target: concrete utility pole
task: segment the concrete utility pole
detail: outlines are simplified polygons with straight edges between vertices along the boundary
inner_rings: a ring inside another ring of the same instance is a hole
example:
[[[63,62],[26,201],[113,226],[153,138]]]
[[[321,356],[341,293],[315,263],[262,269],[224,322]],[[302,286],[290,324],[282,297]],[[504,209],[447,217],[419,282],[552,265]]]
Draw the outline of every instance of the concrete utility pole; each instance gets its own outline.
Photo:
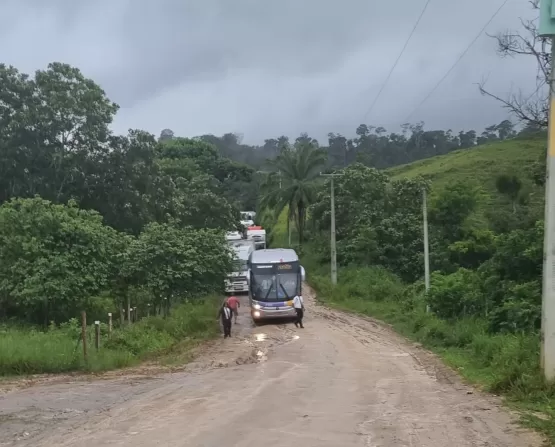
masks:
[[[334,185],[334,177],[341,176],[345,174],[324,174],[320,173],[321,176],[326,176],[331,178],[331,239],[330,243],[331,247],[331,279],[332,285],[337,285],[337,263],[336,240],[335,215],[335,208]]]
[[[425,283],[425,288],[426,294],[427,296],[429,291],[430,285],[430,278],[429,255],[428,227],[427,208],[427,195],[426,190],[424,187],[423,190],[423,228],[424,256]],[[431,309],[427,303],[426,310],[428,313]]]
[[[555,70],[553,69],[555,61],[555,47],[554,43],[555,33],[555,0],[541,0],[540,9],[539,36],[551,38],[551,62],[549,84],[550,89],[549,94],[550,98],[547,155],[546,166],[545,212],[544,233],[544,255],[542,293],[542,300],[541,361],[545,377],[549,381],[555,380],[555,176],[551,176],[550,173],[555,173],[555,131],[553,117],[555,109]]]
[[[288,227],[289,227],[288,234],[288,239],[289,247],[291,247],[291,239],[292,229],[291,222],[288,215],[289,222]]]

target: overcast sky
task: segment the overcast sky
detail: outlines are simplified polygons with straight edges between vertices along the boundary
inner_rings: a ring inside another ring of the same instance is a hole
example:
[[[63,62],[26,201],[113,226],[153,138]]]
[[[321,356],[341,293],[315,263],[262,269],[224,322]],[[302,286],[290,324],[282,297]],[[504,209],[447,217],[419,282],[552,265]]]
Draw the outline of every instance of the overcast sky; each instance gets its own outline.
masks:
[[[329,131],[351,136],[360,123],[380,125],[392,131],[397,129],[446,72],[504,0],[432,0],[410,43],[371,115],[363,119],[418,17],[426,0],[0,0],[0,61],[30,73],[56,60],[78,66],[86,76],[94,79],[121,108],[114,123],[114,131],[125,132],[129,128],[142,128],[158,135],[163,128],[170,128],[179,136],[236,132],[244,134],[244,142],[255,143],[284,134],[294,137],[304,131],[324,142]],[[512,90],[534,91],[535,64],[531,59],[499,59],[494,40],[483,35],[433,96],[412,115],[411,122],[424,121],[427,128],[480,129],[508,117],[495,101],[481,96],[475,84],[486,77],[491,91],[502,96]],[[527,0],[510,0],[486,30],[490,34],[520,27],[519,17],[534,18]]]

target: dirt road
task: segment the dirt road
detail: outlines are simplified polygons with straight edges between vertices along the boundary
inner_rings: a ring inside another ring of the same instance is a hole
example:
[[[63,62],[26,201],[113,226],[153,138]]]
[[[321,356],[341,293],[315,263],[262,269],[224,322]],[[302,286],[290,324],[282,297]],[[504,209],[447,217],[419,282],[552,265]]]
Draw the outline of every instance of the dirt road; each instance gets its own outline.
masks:
[[[241,317],[230,340],[220,340],[186,371],[148,376],[123,377],[40,385],[0,395],[0,446],[95,446],[177,446],[201,447],[224,446],[249,447],[253,446],[276,447],[297,445],[327,447],[369,446],[376,447],[461,447],[480,446],[516,447],[541,446],[539,435],[519,429],[492,398],[482,396],[461,384],[431,355],[406,342],[383,326],[368,320],[317,307],[308,296],[305,329],[297,329],[292,325],[271,325],[253,327],[247,314]]]

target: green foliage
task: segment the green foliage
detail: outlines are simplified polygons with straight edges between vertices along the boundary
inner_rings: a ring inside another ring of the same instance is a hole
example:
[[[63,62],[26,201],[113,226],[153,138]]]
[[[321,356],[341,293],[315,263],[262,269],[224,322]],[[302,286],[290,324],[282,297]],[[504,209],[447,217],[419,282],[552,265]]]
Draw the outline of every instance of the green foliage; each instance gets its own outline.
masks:
[[[0,327],[0,376],[45,373],[59,373],[79,370],[90,371],[101,371],[130,366],[145,358],[165,354],[188,341],[184,348],[186,352],[194,343],[216,335],[219,329],[214,317],[220,302],[220,298],[212,296],[194,303],[182,304],[176,307],[171,316],[165,319],[157,316],[144,319],[132,325],[116,328],[110,338],[105,324],[101,325],[101,348],[98,352],[94,348],[94,327],[90,326],[87,331],[88,353],[89,358],[87,364],[84,360],[80,338],[81,328],[78,319],[72,319],[59,327],[53,326],[47,331],[30,330],[22,328]]]
[[[511,172],[518,176],[523,183],[523,188],[529,190],[529,207],[543,210],[543,188],[536,183],[545,180],[546,135],[542,133],[512,140],[494,142],[474,149],[457,150],[445,155],[429,158],[404,165],[388,169],[387,173],[396,179],[423,177],[431,181],[431,199],[448,185],[454,183],[460,183],[480,187],[478,192],[476,209],[471,218],[473,224],[482,227],[487,227],[490,219],[486,216],[494,216],[505,212],[506,198],[498,193],[495,183],[498,176],[503,173]],[[513,210],[509,210],[506,214],[510,214]]]
[[[269,208],[280,214],[283,209],[288,209],[288,228],[293,219],[298,233],[300,246],[303,242],[308,208],[316,198],[316,180],[325,162],[325,153],[317,148],[312,142],[297,142],[295,147],[284,149],[273,162],[273,166],[280,174],[280,178],[277,182],[270,177],[264,186],[260,205],[262,209]]]
[[[378,170],[358,164],[354,164],[341,171],[343,175],[335,180],[336,231],[338,259],[341,264],[368,265],[380,265],[390,269],[406,280],[416,280],[422,273],[421,247],[423,247],[421,215],[422,190],[429,187],[423,179],[399,180],[391,182],[387,176]],[[329,232],[331,201],[329,189],[324,187],[319,194],[317,200],[309,210],[314,226],[320,231]],[[322,261],[329,259],[329,251],[320,253]],[[328,244],[322,244],[327,250]]]
[[[131,129],[125,136],[113,135],[109,128],[118,106],[110,101],[101,88],[77,69],[65,64],[55,63],[31,77],[0,64],[0,264],[0,318],[46,326],[52,321],[59,324],[86,311],[91,317],[104,316],[109,312],[121,313],[128,304],[146,313],[149,302],[159,308],[164,297],[168,306],[184,299],[221,289],[230,261],[222,234],[239,226],[239,205],[245,199],[240,188],[252,181],[255,170],[222,156],[214,146],[200,139],[176,138],[167,128],[160,142],[149,132]]]
[[[0,339],[0,374],[59,372],[80,369],[106,369],[128,365],[150,353],[169,348],[185,337],[201,338],[214,331],[214,309],[204,316],[199,313],[204,305],[180,307],[164,322],[155,317],[135,323],[117,331],[98,353],[91,349],[89,364],[84,364],[78,343],[80,332],[76,318],[85,310],[89,320],[105,320],[109,311],[124,321],[124,309],[135,310],[135,314],[160,313],[165,301],[164,316],[168,315],[170,307],[221,289],[231,262],[223,234],[239,225],[239,206],[245,199],[241,188],[252,180],[253,169],[222,157],[214,147],[199,139],[191,140],[175,138],[166,131],[163,143],[147,132],[131,129],[126,136],[114,136],[109,128],[118,106],[110,101],[101,88],[77,69],[64,64],[55,63],[31,77],[0,64],[0,267],[0,318],[14,324],[26,324],[25,328],[4,330]]]
[[[497,177],[496,182],[496,186],[499,192],[508,196],[512,202],[516,202],[521,191],[523,185],[521,180],[515,175],[502,174]]]
[[[192,228],[181,228],[167,224],[152,223],[148,225],[138,238],[131,243],[123,275],[144,286],[154,298],[154,305],[160,307],[164,301],[169,308],[174,298],[193,298],[222,289],[226,275],[232,270],[232,257],[225,240],[223,231],[210,229],[196,230]]]
[[[486,261],[491,258],[495,251],[495,246],[496,238],[494,232],[489,230],[475,229],[473,228],[467,231],[464,240],[455,241],[447,247],[450,257],[451,262],[464,268],[473,269],[477,268]]]
[[[470,187],[467,183],[460,182],[447,185],[433,200],[431,206],[429,213],[429,222],[436,227],[443,241],[454,242],[462,239],[465,235],[465,223],[476,208],[478,191]]]
[[[429,292],[427,297],[430,308],[438,317],[448,319],[464,318],[470,316],[474,316],[485,315],[487,307],[486,302],[480,291],[480,279],[476,272],[461,268],[454,273],[447,275],[443,275],[435,272],[431,275]]]
[[[56,205],[39,198],[31,199],[15,199],[0,206],[0,302],[4,312],[31,323],[46,323],[52,320],[58,322],[64,321],[84,309],[90,296],[98,293],[107,286],[113,274],[117,255],[125,243],[125,238],[114,230],[102,224],[102,218],[97,212],[80,210],[73,203],[68,206]]]

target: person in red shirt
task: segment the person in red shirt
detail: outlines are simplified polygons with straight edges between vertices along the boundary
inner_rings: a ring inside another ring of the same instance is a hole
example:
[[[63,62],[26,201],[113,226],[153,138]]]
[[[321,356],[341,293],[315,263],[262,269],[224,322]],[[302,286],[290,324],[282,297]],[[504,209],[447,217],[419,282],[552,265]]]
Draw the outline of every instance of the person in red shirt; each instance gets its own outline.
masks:
[[[235,324],[237,324],[238,313],[238,309],[240,306],[240,302],[238,298],[234,296],[230,296],[229,298],[228,296],[227,302],[232,311],[234,318]]]

